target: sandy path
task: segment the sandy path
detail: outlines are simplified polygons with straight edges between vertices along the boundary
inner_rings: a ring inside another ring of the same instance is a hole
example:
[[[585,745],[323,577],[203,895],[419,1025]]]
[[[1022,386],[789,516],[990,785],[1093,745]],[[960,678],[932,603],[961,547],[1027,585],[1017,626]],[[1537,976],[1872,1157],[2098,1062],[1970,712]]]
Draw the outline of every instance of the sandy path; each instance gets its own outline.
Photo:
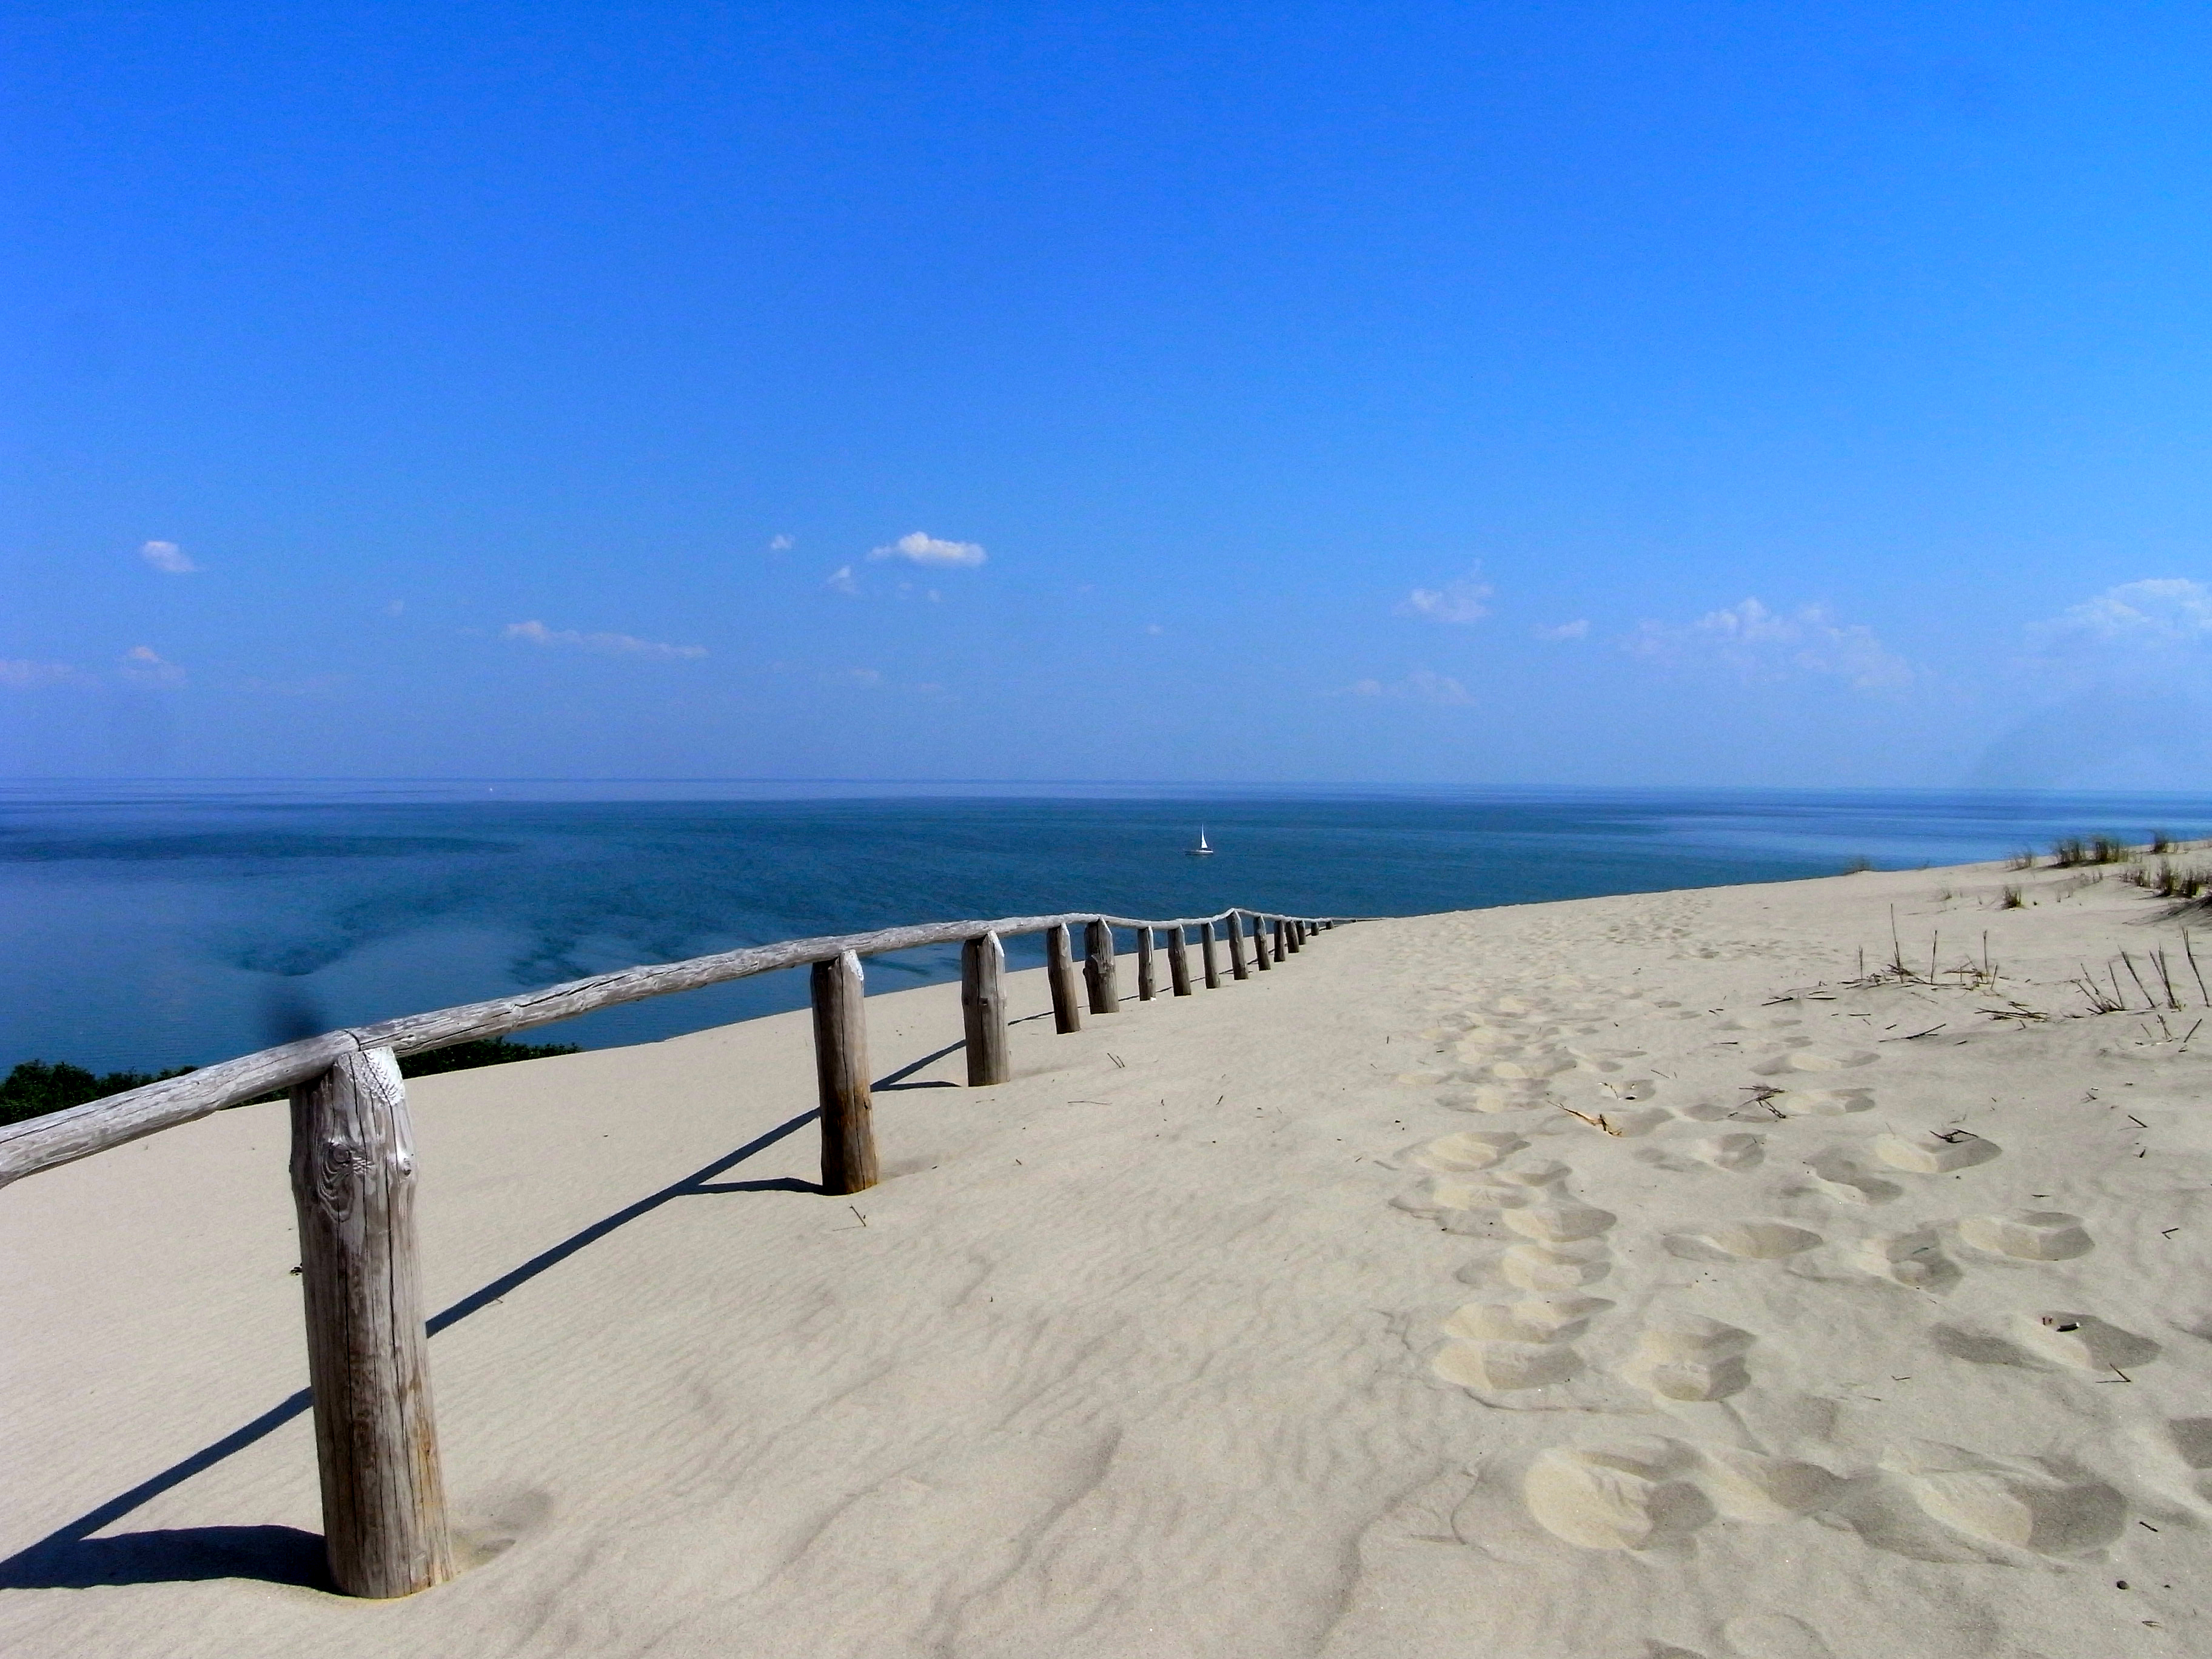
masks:
[[[10,1654],[1501,1655],[1783,1659],[1821,1656],[2188,1654],[2212,1644],[2200,1617],[2212,1463],[2211,1026],[2185,1047],[2194,1012],[2087,1014],[2075,963],[2165,944],[2179,972],[2178,929],[2136,889],[2039,872],[2024,909],[1991,908],[2003,873],[1976,868],[1531,907],[1343,928],[1265,977],[1098,1019],[1074,1037],[1018,1025],[1014,1084],[969,1092],[950,1052],[878,1097],[888,1181],[854,1206],[796,1188],[816,1158],[804,1016],[416,1084],[434,1370],[449,1484],[475,1565],[453,1585],[400,1603],[355,1604],[304,1586],[318,1526],[309,1423],[297,1413],[77,1540],[17,1556],[0,1577],[0,1638]],[[21,1550],[282,1407],[304,1383],[281,1109],[228,1113],[0,1194],[7,1415],[0,1549]],[[895,1072],[957,1038],[957,993],[944,986],[871,1000],[876,1070]],[[1997,984],[1838,986],[1888,951],[1891,903],[1910,959],[1995,961]],[[1016,1013],[1042,1009],[1040,975],[1012,981]],[[2051,1019],[1998,1020],[2008,997]]]

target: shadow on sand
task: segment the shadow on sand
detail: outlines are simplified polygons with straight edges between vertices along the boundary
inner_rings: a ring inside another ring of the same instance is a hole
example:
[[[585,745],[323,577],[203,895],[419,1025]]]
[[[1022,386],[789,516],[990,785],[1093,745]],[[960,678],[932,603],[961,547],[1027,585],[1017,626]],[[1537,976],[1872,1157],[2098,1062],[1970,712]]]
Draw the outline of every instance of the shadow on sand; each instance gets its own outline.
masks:
[[[302,1389],[230,1433],[0,1562],[0,1590],[196,1581],[234,1577],[331,1590],[319,1535],[281,1526],[210,1527],[147,1531],[106,1537],[93,1535],[165,1492],[260,1440],[310,1408],[311,1392]],[[822,1193],[820,1184],[791,1177],[722,1182],[714,1179],[816,1121],[818,1113],[812,1110],[787,1121],[717,1160],[569,1236],[428,1319],[426,1328],[432,1337],[666,1203],[687,1196],[767,1192]],[[891,1073],[872,1086],[878,1091],[951,1085],[902,1083],[904,1079],[965,1046],[957,1042]]]

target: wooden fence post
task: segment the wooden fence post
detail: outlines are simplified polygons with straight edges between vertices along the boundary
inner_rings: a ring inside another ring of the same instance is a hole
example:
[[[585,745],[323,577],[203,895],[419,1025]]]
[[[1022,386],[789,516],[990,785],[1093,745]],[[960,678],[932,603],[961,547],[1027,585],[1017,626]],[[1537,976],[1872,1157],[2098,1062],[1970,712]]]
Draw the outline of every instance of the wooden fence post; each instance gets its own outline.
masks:
[[[1303,949],[1303,937],[1301,923],[1296,919],[1289,919],[1285,924],[1285,947],[1291,953],[1297,953]]]
[[[857,954],[848,950],[833,960],[812,963],[811,980],[820,1115],[823,1187],[829,1194],[845,1195],[866,1190],[876,1184],[879,1175],[872,1131],[863,969]]]
[[[1172,992],[1177,998],[1193,994],[1187,951],[1187,930],[1180,924],[1168,930],[1169,941],[1168,952]]]
[[[1249,978],[1249,973],[1244,947],[1242,917],[1239,913],[1231,911],[1227,919],[1227,934],[1232,977],[1239,981]]]
[[[1003,1084],[1011,1079],[1011,1066],[1003,981],[1005,956],[1002,943],[995,931],[963,941],[962,954],[962,1000],[969,1085],[985,1086]]]
[[[1269,931],[1270,934],[1269,946],[1273,960],[1277,963],[1284,961],[1285,947],[1285,923],[1282,917],[1271,918]]]
[[[1115,944],[1112,927],[1101,919],[1086,923],[1085,974],[1091,1012],[1098,1014],[1118,1013],[1119,1004]]]
[[[1255,912],[1251,918],[1251,935],[1255,966],[1260,971],[1271,971],[1273,965],[1269,951],[1265,917]]]
[[[1069,933],[1066,924],[1057,924],[1046,930],[1048,974],[1056,1032],[1066,1035],[1081,1030],[1082,1015],[1078,998]]]
[[[353,1053],[290,1091],[291,1178],[299,1224],[302,1285],[327,1560],[334,1582],[348,1595],[374,1599],[406,1595],[451,1579],[453,1570],[429,1379],[414,1213],[416,1174],[404,1087],[391,1048]]]
[[[1136,929],[1138,946],[1138,995],[1140,1001],[1155,1000],[1158,991],[1154,939],[1154,930],[1149,927],[1141,927]]]
[[[1207,988],[1218,988],[1221,982],[1217,950],[1216,929],[1213,922],[1209,921],[1200,924],[1200,943],[1204,983]]]

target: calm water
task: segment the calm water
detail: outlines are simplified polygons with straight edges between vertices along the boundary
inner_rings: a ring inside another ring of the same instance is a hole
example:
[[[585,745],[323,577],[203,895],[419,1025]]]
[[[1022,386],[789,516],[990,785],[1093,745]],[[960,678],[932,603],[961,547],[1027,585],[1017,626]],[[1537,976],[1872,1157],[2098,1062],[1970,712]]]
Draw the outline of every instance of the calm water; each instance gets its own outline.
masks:
[[[0,1067],[33,1056],[103,1068],[204,1063],[316,1030],[434,1008],[623,966],[790,938],[926,921],[1088,908],[1152,915],[1209,912],[1234,904],[1306,913],[1380,915],[1828,874],[1862,857],[1883,868],[1987,859],[2073,832],[2212,834],[2212,799],[1756,792],[1285,793],[1207,791],[811,794],[763,787],[314,786],[13,786],[0,790]],[[596,1046],[643,1041],[802,1005],[804,975],[785,974],[599,1012],[543,1036]],[[957,974],[957,950],[872,963],[872,987],[889,989]],[[1220,853],[1208,860],[1182,855],[1202,823]],[[1036,961],[1034,942],[1018,943],[1017,963]]]

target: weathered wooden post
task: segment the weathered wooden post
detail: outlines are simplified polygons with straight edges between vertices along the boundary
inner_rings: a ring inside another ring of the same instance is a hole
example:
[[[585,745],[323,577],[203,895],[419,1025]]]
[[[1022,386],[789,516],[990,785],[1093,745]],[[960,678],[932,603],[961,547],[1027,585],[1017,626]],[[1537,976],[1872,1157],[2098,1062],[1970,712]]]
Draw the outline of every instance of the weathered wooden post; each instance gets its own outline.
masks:
[[[319,1468],[326,1559],[334,1581],[345,1594],[373,1599],[406,1595],[450,1580],[453,1568],[430,1388],[415,1222],[416,1165],[404,1087],[391,1048],[354,1053],[290,1091],[291,1179],[297,1214],[313,1418]]]
[[[1066,1035],[1081,1030],[1082,1014],[1078,999],[1069,933],[1066,924],[1056,924],[1046,930],[1048,974],[1056,1032]]]
[[[1006,1083],[1012,1076],[1003,983],[1005,957],[1002,943],[994,931],[963,941],[962,955],[962,1000],[969,1085],[985,1086]]]
[[[1154,938],[1154,930],[1149,927],[1140,927],[1136,930],[1138,945],[1138,995],[1140,1001],[1155,1000],[1158,991]]]
[[[1284,961],[1285,950],[1285,926],[1284,918],[1275,917],[1270,921],[1270,951],[1274,962],[1279,963]]]
[[[1251,919],[1252,927],[1251,934],[1255,965],[1261,971],[1270,971],[1273,964],[1269,951],[1265,917],[1255,912]]]
[[[1187,929],[1178,924],[1168,930],[1169,943],[1168,952],[1172,992],[1176,997],[1185,997],[1193,994],[1187,951]]]
[[[1112,927],[1103,920],[1094,920],[1086,924],[1085,974],[1091,1012],[1098,1014],[1118,1013],[1119,1003],[1115,945]]]
[[[1232,977],[1239,981],[1249,978],[1249,973],[1244,947],[1242,917],[1238,912],[1231,911],[1227,919],[1227,934]]]
[[[1285,948],[1291,953],[1297,953],[1303,949],[1303,935],[1299,921],[1289,918],[1285,924]]]
[[[842,1195],[862,1192],[876,1184],[879,1176],[872,1123],[872,1097],[866,1027],[864,975],[858,954],[848,950],[834,959],[812,964],[811,980],[820,1114],[823,1188],[830,1194]]]
[[[1204,983],[1207,988],[1218,988],[1221,983],[1217,949],[1216,928],[1213,922],[1209,921],[1200,923],[1200,943]]]

